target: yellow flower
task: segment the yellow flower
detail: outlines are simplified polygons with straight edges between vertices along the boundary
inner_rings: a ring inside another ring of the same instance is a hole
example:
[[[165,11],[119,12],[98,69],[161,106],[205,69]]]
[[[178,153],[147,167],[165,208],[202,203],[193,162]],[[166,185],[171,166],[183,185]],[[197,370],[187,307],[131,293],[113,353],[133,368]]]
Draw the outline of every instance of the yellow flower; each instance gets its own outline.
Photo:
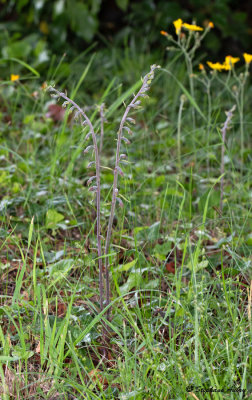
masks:
[[[182,26],[187,29],[193,31],[202,31],[203,29],[203,28],[193,24],[193,25],[191,24],[183,23]]]
[[[20,76],[19,75],[11,74],[11,78],[10,76],[11,81],[15,81],[19,79]]]
[[[214,29],[214,25],[213,22],[210,21],[208,24],[208,27],[212,29],[213,27]]]
[[[227,56],[225,58],[224,65],[227,65],[232,66],[240,60],[241,59],[237,57]]]
[[[166,31],[162,30],[161,29],[160,34],[164,36],[168,36],[168,33]]]
[[[222,64],[224,70],[231,70],[231,63],[225,62]]]
[[[250,64],[252,61],[252,54],[244,53],[243,52],[243,56],[246,64]]]
[[[203,64],[201,62],[199,65],[199,70],[201,70],[201,71],[205,70],[205,68]]]
[[[207,63],[208,65],[211,69],[220,71],[227,68],[225,67],[227,66],[225,66],[222,64],[218,62],[214,63],[213,63],[209,61]]]
[[[178,35],[180,33],[183,22],[182,19],[178,19],[174,21],[173,20],[173,24],[176,30],[176,34]]]

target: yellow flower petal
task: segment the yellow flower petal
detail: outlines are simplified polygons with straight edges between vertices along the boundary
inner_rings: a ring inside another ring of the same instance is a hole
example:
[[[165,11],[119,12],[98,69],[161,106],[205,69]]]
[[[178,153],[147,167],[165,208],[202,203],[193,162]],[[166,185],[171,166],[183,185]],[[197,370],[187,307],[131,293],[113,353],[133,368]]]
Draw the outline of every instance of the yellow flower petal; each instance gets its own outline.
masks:
[[[222,64],[224,70],[231,70],[231,63],[225,62]]]
[[[246,64],[250,64],[252,61],[252,54],[247,53],[243,53],[243,56]]]
[[[174,21],[173,20],[173,24],[176,30],[176,34],[178,35],[180,33],[183,22],[182,19],[178,19]]]
[[[203,29],[203,28],[196,25],[192,24],[183,23],[182,26],[187,29],[193,31],[202,31]]]
[[[214,63],[213,63],[209,61],[207,63],[208,65],[211,69],[220,71],[224,69],[226,69],[226,67],[222,64],[218,62]]]
[[[11,81],[15,81],[19,79],[20,76],[19,75],[11,74],[11,78],[10,76]]]
[[[230,65],[234,65],[236,63],[241,59],[237,57],[233,57],[229,55],[230,56],[226,56],[225,59],[225,60],[224,64]]]

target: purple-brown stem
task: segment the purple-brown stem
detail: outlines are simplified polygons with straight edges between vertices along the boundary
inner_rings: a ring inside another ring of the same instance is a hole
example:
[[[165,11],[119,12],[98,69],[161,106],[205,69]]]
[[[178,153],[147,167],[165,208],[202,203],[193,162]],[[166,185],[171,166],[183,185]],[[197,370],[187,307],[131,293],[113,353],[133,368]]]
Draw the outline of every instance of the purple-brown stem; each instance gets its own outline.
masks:
[[[105,120],[104,115],[104,109],[105,105],[103,102],[100,107],[100,113],[101,129],[100,141],[100,145],[99,150],[101,155],[103,143],[104,129],[104,124]]]
[[[106,291],[106,307],[110,302],[110,295],[109,272],[109,257],[108,257],[111,238],[112,231],[112,227],[115,211],[116,202],[118,190],[117,188],[118,174],[122,172],[119,166],[120,160],[120,152],[121,142],[123,138],[123,129],[125,128],[128,130],[130,130],[123,126],[125,125],[127,117],[131,109],[131,108],[135,108],[141,103],[136,101],[140,97],[144,97],[144,93],[149,89],[149,84],[154,76],[154,70],[159,67],[153,65],[150,72],[144,77],[142,86],[138,92],[130,103],[127,107],[122,118],[118,131],[117,146],[114,173],[113,189],[112,194],[111,208],[107,231],[105,246],[105,269]],[[107,314],[107,319],[109,319],[110,309],[108,309]]]
[[[95,187],[96,195],[96,200],[97,222],[96,220],[97,226],[97,246],[98,254],[99,276],[99,283],[100,305],[100,311],[102,311],[104,307],[103,300],[103,276],[102,263],[101,232],[100,208],[100,198],[101,194],[100,181],[100,157],[98,148],[97,141],[93,126],[90,120],[82,109],[72,100],[65,95],[66,94],[55,89],[56,88],[49,87],[48,90],[55,92],[58,96],[63,98],[69,103],[77,110],[77,114],[82,116],[86,122],[90,129],[92,137],[95,155],[96,175],[96,189]]]

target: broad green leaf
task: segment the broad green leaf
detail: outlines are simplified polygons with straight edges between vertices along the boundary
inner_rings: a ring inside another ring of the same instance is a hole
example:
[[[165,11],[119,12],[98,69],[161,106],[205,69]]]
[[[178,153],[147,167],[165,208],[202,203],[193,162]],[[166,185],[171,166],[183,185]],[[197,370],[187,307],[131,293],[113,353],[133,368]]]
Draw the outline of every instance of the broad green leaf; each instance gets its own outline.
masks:
[[[62,275],[66,275],[70,269],[71,269],[75,262],[73,259],[64,259],[66,260],[61,260],[53,264],[49,264],[51,265],[47,267],[47,270],[49,274],[50,277],[54,276],[54,277],[58,275],[58,276],[62,277]]]
[[[136,259],[128,263],[120,265],[116,268],[115,267],[114,272],[123,272],[127,271],[131,268],[137,263],[138,259]]]
[[[147,239],[150,241],[156,240],[159,236],[160,225],[160,221],[156,222],[148,228],[147,233]]]
[[[24,351],[22,347],[18,348],[17,345],[13,351],[12,350],[13,358],[14,358],[26,360],[33,356],[34,354],[34,352],[32,351]]]
[[[132,290],[132,288],[141,286],[140,285],[142,280],[142,276],[140,270],[136,270],[136,272],[131,272],[126,283],[119,288],[122,296],[123,295],[124,295]]]
[[[164,261],[166,258],[171,249],[171,242],[169,241],[159,245],[161,244],[157,244],[154,249],[154,256],[158,259],[162,261]]]
[[[58,223],[64,219],[64,215],[63,215],[59,213],[55,210],[53,209],[49,209],[46,214],[46,229],[54,229],[56,228]]]
[[[197,262],[195,266],[194,267],[194,271],[197,272],[203,269],[207,268],[208,264],[209,264],[208,260],[204,260],[200,262]],[[191,270],[193,270],[193,266],[191,262],[190,261],[187,265],[187,269],[188,268]]]
[[[147,289],[147,290],[159,288],[158,287],[160,283],[160,280],[158,279],[154,279],[152,280],[151,280],[141,285],[141,289]]]

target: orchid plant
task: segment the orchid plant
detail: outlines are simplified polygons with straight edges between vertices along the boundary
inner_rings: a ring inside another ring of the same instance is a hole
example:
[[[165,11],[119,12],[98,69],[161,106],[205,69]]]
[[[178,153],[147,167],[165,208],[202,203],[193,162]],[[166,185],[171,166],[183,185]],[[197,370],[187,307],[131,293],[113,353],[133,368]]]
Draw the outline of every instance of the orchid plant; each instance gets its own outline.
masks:
[[[52,97],[64,99],[63,107],[69,106],[69,111],[74,113],[74,118],[77,119],[81,118],[81,125],[90,128],[85,140],[92,138],[92,144],[86,147],[84,154],[93,151],[96,158],[88,164],[88,168],[95,166],[95,174],[88,179],[89,191],[96,193],[96,228],[97,246],[99,273],[100,310],[102,311],[104,307],[104,285],[103,260],[105,260],[105,271],[106,299],[105,303],[107,307],[110,302],[109,262],[109,252],[111,241],[113,222],[115,214],[116,205],[117,201],[122,208],[123,202],[119,196],[118,181],[118,175],[124,176],[121,164],[126,157],[121,151],[121,146],[122,142],[130,144],[128,137],[132,132],[132,125],[135,124],[135,119],[129,116],[132,111],[141,107],[141,99],[147,97],[147,93],[154,76],[154,71],[160,67],[156,65],[152,65],[149,73],[146,74],[142,80],[142,84],[140,88],[126,108],[121,120],[117,135],[117,144],[114,170],[114,179],[113,183],[111,207],[108,223],[104,250],[103,251],[101,240],[101,183],[100,172],[101,168],[100,161],[100,155],[102,150],[105,115],[105,109],[103,103],[100,107],[101,130],[100,143],[98,147],[98,138],[93,125],[86,113],[78,104],[68,97],[66,93],[59,91],[52,86],[47,87]],[[109,307],[107,313],[107,318],[109,318]]]

